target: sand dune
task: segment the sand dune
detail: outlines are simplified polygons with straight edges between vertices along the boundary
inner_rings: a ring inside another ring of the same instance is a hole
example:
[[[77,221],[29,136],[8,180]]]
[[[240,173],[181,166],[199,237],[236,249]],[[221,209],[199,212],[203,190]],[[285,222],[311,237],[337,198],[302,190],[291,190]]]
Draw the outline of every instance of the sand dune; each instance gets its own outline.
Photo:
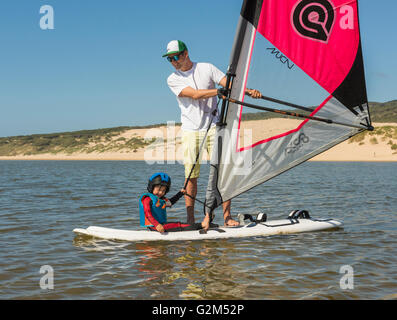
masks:
[[[144,160],[149,163],[154,162],[160,163],[164,161],[168,163],[181,162],[182,156],[181,138],[180,140],[181,131],[179,126],[164,126],[160,127],[147,129],[134,129],[128,130],[113,138],[116,139],[121,137],[130,138],[135,136],[149,139],[156,138],[155,142],[145,148],[141,148],[135,151],[129,150],[122,150],[118,152],[84,153],[64,154],[60,153],[56,154],[44,154],[24,156],[1,156],[0,160]],[[363,141],[357,142],[346,141],[311,159],[311,161],[397,161],[397,150],[392,150],[389,143],[390,139],[385,139],[381,137],[375,141],[367,135]],[[253,142],[276,135],[297,127],[300,121],[292,119],[271,119],[265,120],[246,121],[242,123],[240,135],[243,139],[244,129],[250,128],[252,132],[251,138]],[[379,126],[397,126],[397,123],[374,123],[375,128]],[[251,141],[242,139],[242,144]],[[394,139],[393,143],[397,143]]]

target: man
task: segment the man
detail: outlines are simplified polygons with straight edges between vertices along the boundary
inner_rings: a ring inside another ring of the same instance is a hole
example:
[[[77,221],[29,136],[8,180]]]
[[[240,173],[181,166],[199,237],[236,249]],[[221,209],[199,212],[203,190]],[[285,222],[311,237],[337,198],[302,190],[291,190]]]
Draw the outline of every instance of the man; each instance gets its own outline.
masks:
[[[167,51],[164,55],[176,70],[167,78],[167,83],[172,92],[176,95],[179,106],[181,110],[182,136],[182,140],[184,155],[185,177],[187,179],[194,165],[194,167],[187,185],[186,190],[185,201],[187,213],[187,223],[192,225],[195,221],[194,216],[194,204],[197,191],[197,180],[199,176],[200,168],[200,159],[196,164],[196,158],[202,141],[208,129],[209,129],[205,143],[208,154],[211,155],[213,138],[215,134],[215,127],[219,117],[213,113],[217,108],[217,92],[216,84],[226,88],[226,75],[210,63],[197,63],[190,60],[188,50],[185,44],[179,40],[173,40],[168,43],[167,47]],[[225,226],[238,226],[240,223],[232,219],[230,210],[231,202],[230,200],[223,203],[224,219]],[[256,90],[246,90],[246,93],[252,97],[257,98],[261,96],[260,92]],[[202,223],[207,230],[210,222],[209,214],[206,215]]]

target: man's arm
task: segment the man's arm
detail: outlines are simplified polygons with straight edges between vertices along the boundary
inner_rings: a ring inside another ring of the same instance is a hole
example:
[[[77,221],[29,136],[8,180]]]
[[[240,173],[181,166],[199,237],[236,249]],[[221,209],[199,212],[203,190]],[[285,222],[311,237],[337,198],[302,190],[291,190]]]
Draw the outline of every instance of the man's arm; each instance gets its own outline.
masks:
[[[220,80],[219,85],[225,88],[226,88],[227,80],[226,76],[224,77]]]
[[[191,98],[195,100],[210,98],[216,96],[217,96],[218,93],[217,89],[194,89],[190,87],[186,87],[180,92],[179,97],[187,97]],[[261,97],[261,93],[257,90],[253,89],[246,89],[245,93],[253,98],[259,98]],[[226,76],[220,80],[219,85],[225,88],[227,83],[227,80]]]
[[[194,89],[190,87],[187,87],[182,90],[178,96],[181,97],[187,97],[191,98],[195,100],[202,99],[210,98],[216,96],[217,96],[217,89]],[[219,85],[225,87],[226,85],[226,77],[223,77],[219,83]]]
[[[183,89],[178,96],[181,97],[187,97],[191,98],[195,100],[204,99],[213,97],[217,95],[217,89],[194,89],[190,87],[187,87]]]

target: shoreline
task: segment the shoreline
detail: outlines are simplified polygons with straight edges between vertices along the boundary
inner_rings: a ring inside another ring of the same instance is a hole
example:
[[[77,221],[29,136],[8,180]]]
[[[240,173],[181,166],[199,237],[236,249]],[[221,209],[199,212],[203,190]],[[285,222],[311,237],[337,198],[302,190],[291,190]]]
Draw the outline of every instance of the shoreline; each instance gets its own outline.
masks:
[[[81,162],[104,162],[108,161],[117,162],[133,162],[146,161],[144,160],[140,160],[132,159],[128,160],[122,159],[77,159],[79,158],[73,159],[62,158],[58,159],[47,159],[49,158],[36,159],[8,158],[10,159],[4,158],[0,158],[0,162],[13,161],[17,162],[30,161],[34,162],[37,161],[55,161],[53,162],[60,161],[69,161],[74,162],[72,161]],[[314,160],[310,159],[305,162],[316,162],[320,163],[322,162],[343,163],[392,163],[397,162],[397,160]],[[160,163],[165,165],[172,165],[177,163]],[[147,163],[150,164],[161,164],[156,162],[154,163]],[[205,163],[200,165],[206,165]]]
[[[131,129],[121,133],[113,138],[109,143],[113,143],[121,138],[125,139],[129,139],[133,137],[139,137],[143,139],[151,139],[155,138],[155,142],[147,146],[134,150],[123,148],[116,150],[86,153],[82,152],[78,152],[70,154],[64,153],[59,153],[55,154],[47,153],[30,155],[0,156],[0,160],[26,160],[47,161],[51,160],[68,161],[145,161],[149,164],[171,164],[178,163],[182,164],[183,154],[181,142],[181,131],[180,126],[164,126],[160,127],[145,129]],[[359,140],[347,140],[316,156],[308,160],[315,162],[397,162],[397,150],[391,149],[391,142],[395,144],[397,143],[395,136],[390,137],[383,135],[373,135],[367,134]],[[243,130],[250,129],[247,141],[246,136],[241,133],[241,137],[240,142],[242,146],[258,141],[264,137],[274,136],[298,125],[301,121],[292,119],[279,119],[277,118],[268,120],[254,120],[241,122]],[[388,126],[397,127],[397,123],[373,123],[374,127],[383,127]],[[203,155],[204,163],[209,163],[209,158],[206,150]]]
[[[88,157],[76,155],[72,156],[62,155],[53,156],[49,155],[36,155],[32,156],[0,156],[0,161],[145,161],[149,164],[162,164],[167,165],[179,163],[179,164],[183,164],[182,160],[168,160],[156,159],[146,160],[142,158],[131,158],[117,157],[107,156],[95,157],[97,156]],[[381,157],[365,158],[361,158],[355,157],[350,159],[341,155],[340,157],[328,157],[325,151],[324,153],[316,156],[306,161],[313,162],[397,162],[397,156],[389,158]],[[203,161],[202,165],[209,164],[209,160]]]
[[[96,162],[105,161],[120,161],[131,162],[135,161],[139,162],[143,162],[146,160],[134,159],[125,159],[105,158],[99,159],[91,158],[93,159],[73,158],[34,158],[36,159],[30,158],[24,158],[0,157],[0,161],[88,161],[98,161]],[[397,160],[316,160],[310,159],[306,162],[397,162]],[[148,161],[148,164],[162,164],[167,165],[178,164],[184,164],[181,162],[177,162],[179,161],[168,163],[166,161],[162,162],[158,161],[159,162]],[[201,163],[202,166],[210,163]]]

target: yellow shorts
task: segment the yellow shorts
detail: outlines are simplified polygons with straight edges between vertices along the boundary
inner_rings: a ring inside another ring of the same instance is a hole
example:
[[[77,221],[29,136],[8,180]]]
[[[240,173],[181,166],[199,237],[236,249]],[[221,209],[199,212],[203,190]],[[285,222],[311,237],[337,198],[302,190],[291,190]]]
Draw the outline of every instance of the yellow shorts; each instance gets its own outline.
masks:
[[[201,144],[206,133],[206,129],[205,131],[183,131],[182,136],[182,142],[184,155],[183,160],[185,168],[185,178],[188,178],[191,170],[196,161],[197,155],[200,150]],[[207,135],[206,140],[201,151],[200,157],[196,164],[190,177],[193,178],[198,178],[200,171],[200,164],[202,160],[203,155],[206,149],[208,156],[211,157],[213,142],[216,130],[216,126],[212,126]]]

